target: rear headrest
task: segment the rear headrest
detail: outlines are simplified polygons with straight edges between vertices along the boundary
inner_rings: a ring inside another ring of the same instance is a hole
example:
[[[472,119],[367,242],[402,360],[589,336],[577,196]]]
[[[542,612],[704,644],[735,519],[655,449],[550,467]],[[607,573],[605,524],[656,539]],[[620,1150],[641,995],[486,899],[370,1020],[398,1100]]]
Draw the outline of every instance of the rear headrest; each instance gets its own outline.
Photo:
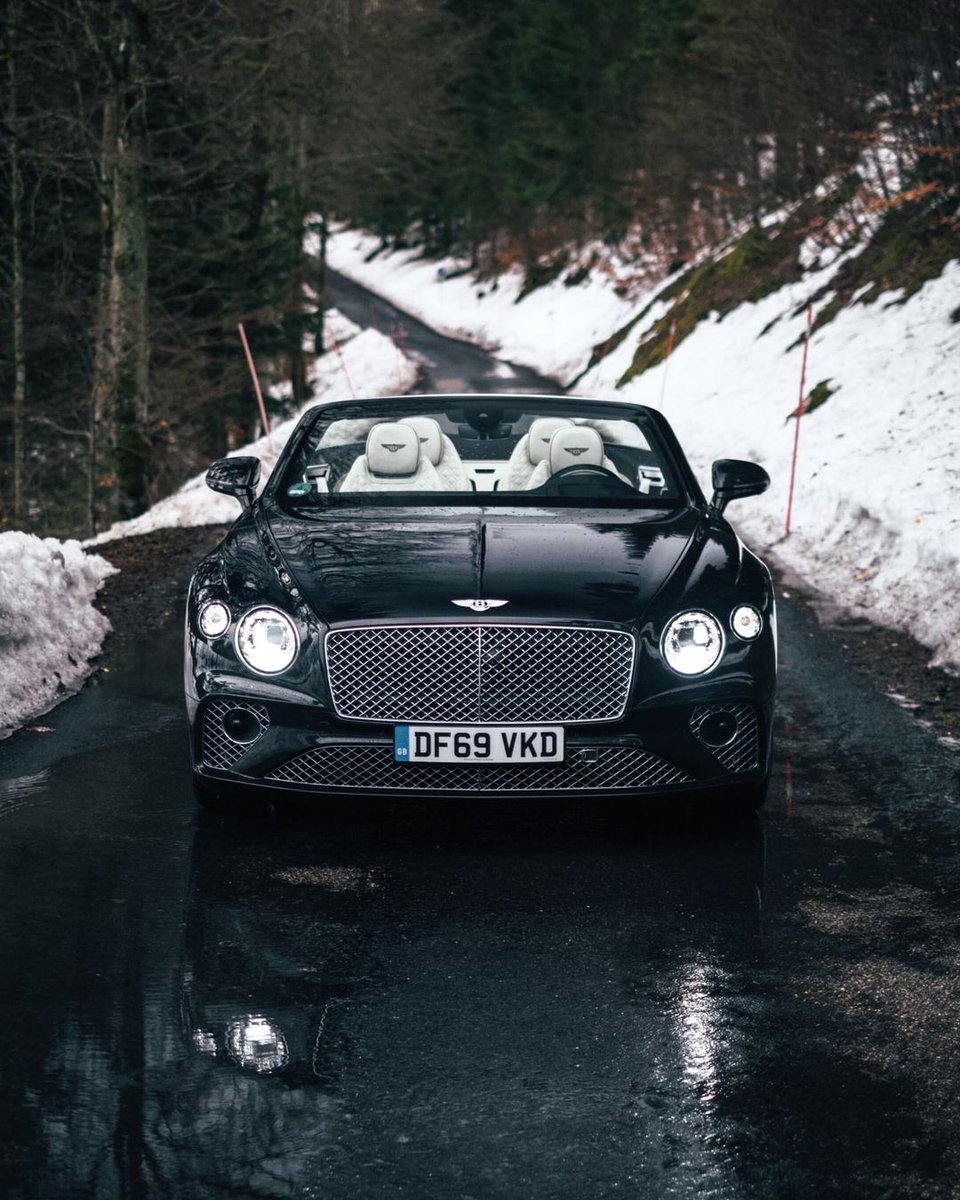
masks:
[[[417,434],[409,425],[401,423],[383,423],[374,427],[367,436],[366,447],[367,468],[373,474],[379,476],[410,476],[416,472],[420,461],[420,448]]]
[[[401,424],[407,425],[414,429],[418,436],[421,456],[427,459],[435,466],[440,462],[443,452],[443,446],[441,429],[439,423],[431,417],[411,417],[402,419]]]
[[[528,432],[528,456],[531,463],[535,465],[547,458],[552,437],[558,430],[571,427],[572,423],[568,419],[556,417],[543,417],[533,421]]]
[[[551,474],[570,466],[588,464],[602,466],[604,458],[603,443],[600,434],[594,429],[584,426],[558,430],[552,437],[549,448],[549,464]]]

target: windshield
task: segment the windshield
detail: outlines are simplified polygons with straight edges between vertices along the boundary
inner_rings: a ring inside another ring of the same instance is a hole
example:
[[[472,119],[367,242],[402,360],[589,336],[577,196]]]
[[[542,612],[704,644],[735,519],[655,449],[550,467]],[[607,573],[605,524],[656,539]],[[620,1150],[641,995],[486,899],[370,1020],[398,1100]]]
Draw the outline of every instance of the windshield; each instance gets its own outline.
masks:
[[[278,482],[278,499],[298,511],[348,504],[581,504],[593,501],[609,504],[670,506],[683,499],[683,490],[668,452],[642,410],[594,402],[544,397],[420,397],[323,408],[301,433]]]

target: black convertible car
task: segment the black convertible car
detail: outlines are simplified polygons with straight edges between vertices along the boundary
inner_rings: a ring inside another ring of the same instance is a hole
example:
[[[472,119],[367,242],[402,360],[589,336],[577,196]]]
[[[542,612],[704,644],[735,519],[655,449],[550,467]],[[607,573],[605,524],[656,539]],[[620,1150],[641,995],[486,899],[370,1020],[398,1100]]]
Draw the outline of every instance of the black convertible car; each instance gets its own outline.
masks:
[[[249,788],[266,788],[321,797],[366,794],[487,797],[583,795],[626,796],[703,793],[731,808],[755,809],[764,799],[769,771],[776,651],[774,595],[767,567],[744,547],[722,515],[728,501],[762,492],[770,481],[761,467],[733,459],[713,464],[713,498],[707,503],[668,423],[656,411],[626,403],[530,395],[422,395],[315,406],[303,416],[258,498],[259,459],[233,456],[210,467],[208,485],[238,498],[244,511],[223,542],[200,563],[189,588],[185,674],[194,774],[200,801],[217,803]]]

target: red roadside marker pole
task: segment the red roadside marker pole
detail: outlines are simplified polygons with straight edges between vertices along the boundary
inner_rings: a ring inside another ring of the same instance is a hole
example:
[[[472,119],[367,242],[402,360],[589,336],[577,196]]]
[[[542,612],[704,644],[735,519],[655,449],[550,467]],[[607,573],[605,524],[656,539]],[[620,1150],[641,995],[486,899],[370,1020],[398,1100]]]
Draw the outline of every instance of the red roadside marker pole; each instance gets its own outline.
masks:
[[[238,329],[245,352],[246,358],[253,382],[259,407],[263,431],[268,440],[268,449],[270,432],[269,425],[261,389],[253,358],[250,350],[243,323],[238,323]]]
[[[669,328],[668,339],[665,360],[664,371],[662,379],[660,399],[660,410],[663,411],[667,378],[670,359],[672,355],[677,327],[677,322],[675,318],[671,320]]]
[[[347,368],[345,359],[338,342],[336,338],[331,335],[331,341],[338,359],[339,364],[344,376],[351,394],[352,398],[356,399],[356,394]]]
[[[812,305],[807,305],[807,328],[804,334],[804,338],[800,384],[798,402],[795,418],[795,426],[785,530],[785,535],[789,535],[791,531],[791,524],[799,441],[800,423],[803,411],[809,345],[813,321],[813,314]]]

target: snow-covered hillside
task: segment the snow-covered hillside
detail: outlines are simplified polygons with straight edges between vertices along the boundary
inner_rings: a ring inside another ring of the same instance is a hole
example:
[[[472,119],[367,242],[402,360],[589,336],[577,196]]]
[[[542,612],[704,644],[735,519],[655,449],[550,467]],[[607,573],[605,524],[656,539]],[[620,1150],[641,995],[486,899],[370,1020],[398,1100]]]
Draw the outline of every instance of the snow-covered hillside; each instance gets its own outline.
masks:
[[[586,395],[615,396],[661,408],[675,427],[707,492],[711,461],[721,457],[750,458],[766,466],[774,482],[765,496],[735,505],[729,516],[759,552],[770,552],[828,597],[871,620],[908,631],[931,649],[933,664],[960,670],[960,340],[960,326],[951,316],[960,304],[960,262],[954,261],[907,300],[895,293],[845,307],[810,339],[805,393],[824,383],[830,399],[802,418],[791,532],[784,535],[808,302],[832,279],[839,262],[809,269],[802,278],[721,317],[714,313],[678,345],[671,358],[619,387],[641,338],[667,310],[652,292],[623,299],[607,275],[591,272],[573,286],[561,278],[522,297],[523,278],[519,270],[502,275],[495,289],[462,271],[461,263],[426,261],[414,250],[378,254],[378,240],[346,229],[328,240],[330,265],[445,332],[475,340],[507,359],[537,368]],[[644,314],[614,351],[586,372],[593,348],[639,315]]]

